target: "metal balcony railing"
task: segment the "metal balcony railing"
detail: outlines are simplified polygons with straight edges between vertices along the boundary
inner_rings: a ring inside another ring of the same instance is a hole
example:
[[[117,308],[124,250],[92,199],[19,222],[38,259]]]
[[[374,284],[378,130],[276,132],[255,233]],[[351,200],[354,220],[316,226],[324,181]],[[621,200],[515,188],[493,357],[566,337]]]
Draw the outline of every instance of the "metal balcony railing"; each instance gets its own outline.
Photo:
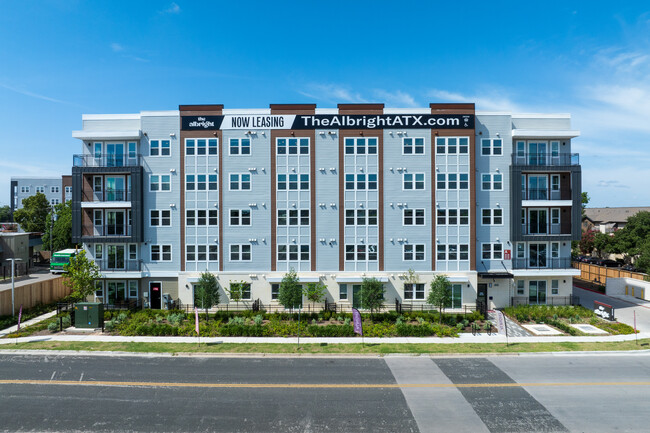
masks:
[[[73,167],[122,167],[139,166],[141,155],[139,154],[77,154],[73,156]]]
[[[571,258],[550,258],[542,256],[537,256],[539,257],[526,259],[516,258],[512,259],[512,265],[513,269],[571,269]]]
[[[116,224],[112,225],[105,225],[83,226],[82,231],[82,236],[101,236],[105,237],[112,236],[123,236],[127,237],[131,236],[132,226],[128,225],[123,225]]]
[[[141,271],[142,265],[142,260],[130,260],[118,257],[95,260],[95,262],[101,271],[130,271],[137,272]]]
[[[569,235],[572,233],[563,233],[561,225],[557,224],[546,224],[544,225],[522,225],[522,235],[539,235],[543,236],[550,235]]]
[[[513,165],[522,166],[520,165],[541,166],[566,166],[579,165],[579,153],[564,153],[542,152],[531,153],[527,152],[517,152],[512,154],[512,161]]]
[[[557,190],[552,190],[548,188],[529,188],[522,191],[522,200],[561,200],[561,191]]]
[[[102,202],[125,201],[131,201],[131,191],[126,189],[105,189],[101,191],[88,192],[84,191],[82,195],[83,197],[82,201],[87,202]]]

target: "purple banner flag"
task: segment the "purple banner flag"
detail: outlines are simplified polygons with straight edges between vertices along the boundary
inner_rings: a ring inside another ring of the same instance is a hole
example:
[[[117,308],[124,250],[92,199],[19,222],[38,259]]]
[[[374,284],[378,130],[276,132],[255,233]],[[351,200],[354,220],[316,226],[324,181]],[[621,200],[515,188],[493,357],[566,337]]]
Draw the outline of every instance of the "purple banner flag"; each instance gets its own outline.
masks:
[[[359,335],[363,336],[362,322],[360,313],[356,308],[352,308],[353,320],[353,324],[354,332]]]
[[[496,313],[496,322],[497,320],[496,326],[499,334],[506,334],[506,324],[504,315],[502,311],[497,310]]]
[[[198,310],[195,306],[195,329],[198,337],[200,335],[199,330],[199,319]]]
[[[20,329],[22,314],[22,309],[23,305],[21,304],[19,312],[17,328],[17,330],[21,330]]]

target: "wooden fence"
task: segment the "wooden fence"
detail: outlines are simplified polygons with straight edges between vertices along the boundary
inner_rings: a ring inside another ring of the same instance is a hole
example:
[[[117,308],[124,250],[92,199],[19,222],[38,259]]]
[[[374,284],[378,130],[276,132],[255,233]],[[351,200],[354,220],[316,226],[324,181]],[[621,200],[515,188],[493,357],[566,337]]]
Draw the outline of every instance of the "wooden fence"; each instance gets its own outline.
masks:
[[[572,262],[572,267],[580,270],[581,272],[580,279],[599,284],[605,286],[607,278],[631,278],[641,280],[643,280],[648,274],[627,271],[616,268],[605,267],[587,263],[579,262]]]
[[[24,310],[40,304],[46,304],[54,302],[66,296],[70,293],[70,289],[64,285],[62,277],[55,278],[14,287],[16,314],[22,304]],[[11,290],[9,285],[9,289],[0,292],[0,315],[11,315]]]

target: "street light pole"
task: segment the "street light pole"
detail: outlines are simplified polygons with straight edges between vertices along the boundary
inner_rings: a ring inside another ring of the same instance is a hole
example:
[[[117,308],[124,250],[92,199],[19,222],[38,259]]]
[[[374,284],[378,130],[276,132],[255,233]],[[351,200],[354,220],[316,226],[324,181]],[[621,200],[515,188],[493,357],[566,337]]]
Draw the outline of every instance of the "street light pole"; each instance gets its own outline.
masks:
[[[14,317],[15,313],[15,294],[14,296],[15,290],[14,278],[15,266],[15,261],[22,261],[22,259],[16,258],[9,258],[11,259],[6,259],[7,261],[11,261],[11,288],[12,310],[12,317]]]

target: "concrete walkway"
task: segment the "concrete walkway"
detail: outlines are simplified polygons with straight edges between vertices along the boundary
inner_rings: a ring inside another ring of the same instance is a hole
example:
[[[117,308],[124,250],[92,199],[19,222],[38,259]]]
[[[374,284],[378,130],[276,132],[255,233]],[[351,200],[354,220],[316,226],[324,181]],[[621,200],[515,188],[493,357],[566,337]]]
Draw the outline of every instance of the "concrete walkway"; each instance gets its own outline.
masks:
[[[50,312],[21,323],[21,328],[23,328],[40,322],[56,315],[56,310],[51,312]],[[17,325],[13,326],[0,331],[0,338],[1,338],[8,334],[17,330]]]
[[[527,337],[531,335],[526,329],[522,327],[507,316],[504,316],[506,323],[507,333],[508,331],[508,337]],[[494,326],[497,322],[496,311],[488,311],[488,320],[492,322]]]

